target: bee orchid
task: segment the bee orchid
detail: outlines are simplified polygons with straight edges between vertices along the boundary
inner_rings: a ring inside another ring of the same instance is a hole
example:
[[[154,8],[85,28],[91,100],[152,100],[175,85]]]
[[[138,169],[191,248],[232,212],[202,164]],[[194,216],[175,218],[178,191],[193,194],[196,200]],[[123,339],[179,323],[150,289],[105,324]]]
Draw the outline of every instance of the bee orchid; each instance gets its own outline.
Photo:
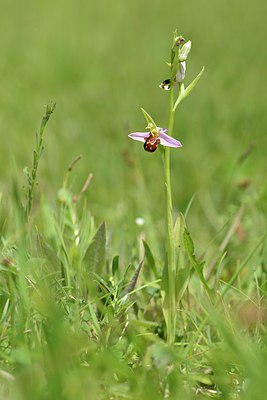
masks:
[[[149,152],[153,152],[157,149],[159,144],[163,145],[161,146],[166,146],[175,148],[182,147],[182,144],[177,140],[170,136],[166,134],[167,130],[168,129],[157,127],[157,130],[154,130],[154,129],[149,132],[134,132],[128,135],[131,139],[138,141],[140,141],[144,143],[144,149]]]

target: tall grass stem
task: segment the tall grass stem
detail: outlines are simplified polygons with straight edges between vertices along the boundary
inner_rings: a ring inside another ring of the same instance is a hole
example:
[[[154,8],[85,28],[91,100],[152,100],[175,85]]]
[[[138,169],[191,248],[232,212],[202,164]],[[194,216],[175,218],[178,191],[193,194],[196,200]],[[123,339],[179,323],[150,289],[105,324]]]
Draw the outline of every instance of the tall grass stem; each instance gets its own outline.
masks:
[[[39,131],[36,132],[36,146],[33,152],[33,159],[32,168],[30,172],[27,168],[24,170],[26,174],[28,182],[28,186],[26,198],[26,213],[29,218],[32,209],[34,189],[36,185],[37,172],[39,164],[40,159],[44,148],[43,143],[44,131],[47,124],[56,106],[56,102],[51,102],[51,104],[46,106],[46,110],[45,114],[42,119]]]

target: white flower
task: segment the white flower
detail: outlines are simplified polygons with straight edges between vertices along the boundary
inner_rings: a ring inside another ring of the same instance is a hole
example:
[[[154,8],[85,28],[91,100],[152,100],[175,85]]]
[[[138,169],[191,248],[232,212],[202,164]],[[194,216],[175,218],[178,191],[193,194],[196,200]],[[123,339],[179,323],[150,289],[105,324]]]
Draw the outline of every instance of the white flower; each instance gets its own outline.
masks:
[[[136,225],[141,226],[143,226],[145,222],[144,218],[140,217],[137,217],[135,220]]]

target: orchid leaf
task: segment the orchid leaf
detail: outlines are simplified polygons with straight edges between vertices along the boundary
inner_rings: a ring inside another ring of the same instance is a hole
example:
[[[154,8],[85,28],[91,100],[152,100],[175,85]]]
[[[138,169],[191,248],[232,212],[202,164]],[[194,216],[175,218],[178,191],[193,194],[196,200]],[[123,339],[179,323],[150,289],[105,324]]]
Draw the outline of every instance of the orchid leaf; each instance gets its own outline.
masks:
[[[176,304],[180,301],[187,287],[189,281],[191,268],[188,265],[188,260],[186,256],[183,241],[183,236],[186,229],[185,219],[182,213],[179,213],[174,226],[174,236],[176,252],[177,261],[176,274]]]
[[[183,98],[185,98],[189,95],[196,85],[200,79],[204,71],[204,65],[202,69],[200,72],[196,77],[184,91],[183,94]]]
[[[184,89],[184,87],[182,84],[180,91],[180,93],[175,103],[173,108],[173,112],[175,111],[180,102],[186,98],[192,91],[197,84],[201,77],[204,71],[204,67],[203,67],[199,74],[196,77],[189,85],[188,87]]]
[[[209,287],[203,274],[203,272],[204,262],[201,262],[196,259],[194,248],[194,244],[189,232],[185,229],[183,235],[183,237],[184,247],[188,257],[193,267],[204,287],[208,295],[211,296],[214,294],[214,290]]]

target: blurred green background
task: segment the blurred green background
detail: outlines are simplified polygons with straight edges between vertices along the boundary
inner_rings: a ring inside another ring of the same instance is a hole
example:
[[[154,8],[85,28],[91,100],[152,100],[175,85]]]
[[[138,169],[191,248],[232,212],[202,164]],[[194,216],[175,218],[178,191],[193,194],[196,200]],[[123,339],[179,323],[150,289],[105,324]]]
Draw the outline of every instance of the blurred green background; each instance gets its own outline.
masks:
[[[128,139],[127,134],[132,131],[143,131],[145,123],[139,107],[145,108],[153,117],[159,126],[167,127],[169,94],[159,89],[160,82],[168,77],[169,72],[165,62],[169,60],[173,32],[175,28],[187,39],[191,39],[193,44],[187,67],[186,85],[205,65],[205,73],[196,89],[178,109],[174,134],[183,144],[183,149],[172,152],[172,173],[174,204],[175,210],[185,210],[191,198],[195,196],[187,221],[201,253],[209,242],[238,210],[241,204],[247,205],[240,238],[240,252],[251,238],[256,238],[265,225],[267,117],[266,65],[267,5],[265,0],[249,1],[174,0],[96,1],[15,1],[1,2],[0,25],[0,134],[1,138],[0,191],[8,199],[14,173],[14,159],[17,167],[16,177],[22,186],[26,183],[22,172],[24,165],[30,165],[36,130],[44,111],[44,105],[53,100],[57,102],[57,107],[45,133],[45,149],[38,174],[39,192],[53,202],[69,164],[79,155],[84,156],[71,175],[73,191],[79,192],[88,174],[93,172],[93,179],[87,193],[89,208],[99,221],[106,220],[111,232],[111,240],[116,252],[124,248],[126,237],[130,246],[136,235],[133,225],[136,217],[145,217],[148,239],[153,242],[154,235],[161,238],[164,233],[164,190],[160,152],[149,154],[143,151],[141,144]]]

